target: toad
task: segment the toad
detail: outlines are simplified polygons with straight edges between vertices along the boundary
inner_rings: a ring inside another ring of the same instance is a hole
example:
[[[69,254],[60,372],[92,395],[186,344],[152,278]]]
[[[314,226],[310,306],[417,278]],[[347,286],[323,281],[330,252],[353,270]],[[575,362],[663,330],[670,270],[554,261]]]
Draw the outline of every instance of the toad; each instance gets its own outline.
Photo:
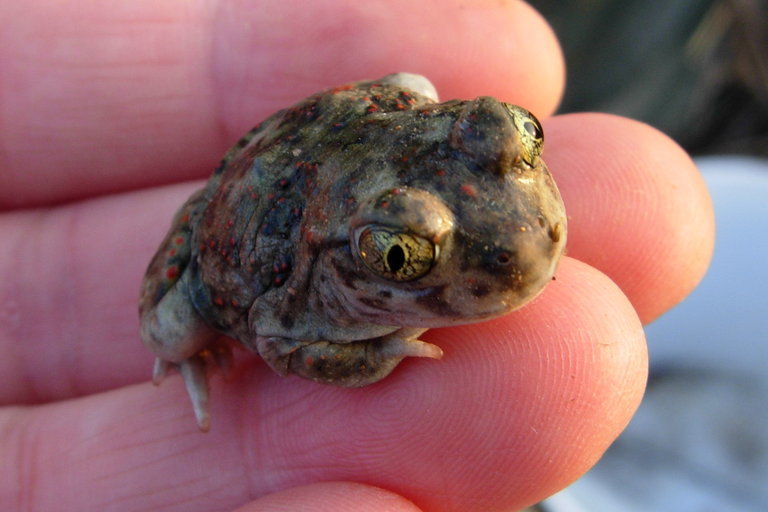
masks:
[[[439,102],[433,85],[422,76],[398,72],[373,81],[356,82],[320,92],[267,118],[230,148],[208,182],[181,207],[145,274],[140,297],[141,339],[156,356],[154,379],[157,384],[172,366],[183,376],[201,430],[209,429],[207,368],[228,363],[231,348],[224,336],[254,351],[279,375],[294,374],[323,383],[352,387],[366,386],[385,377],[406,357],[441,358],[441,349],[418,338],[428,328],[481,321],[515,310],[534,298],[552,278],[566,242],[566,216],[560,194],[541,156],[544,135],[539,121],[526,109],[487,97]]]

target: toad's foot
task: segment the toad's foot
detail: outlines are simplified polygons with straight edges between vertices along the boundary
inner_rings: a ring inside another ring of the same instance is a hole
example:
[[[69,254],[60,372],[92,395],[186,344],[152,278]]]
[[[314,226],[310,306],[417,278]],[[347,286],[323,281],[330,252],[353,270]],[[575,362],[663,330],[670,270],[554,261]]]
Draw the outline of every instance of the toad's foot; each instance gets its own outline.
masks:
[[[425,329],[402,329],[392,334],[374,339],[348,342],[339,342],[321,341],[307,342],[277,337],[258,337],[257,342],[258,353],[280,375],[295,374],[316,381],[346,387],[361,387],[375,382],[387,376],[404,357],[424,357],[438,359],[444,354],[438,346],[416,339]]]
[[[220,344],[213,348],[204,350],[179,363],[174,363],[157,358],[154,365],[153,376],[153,384],[158,385],[162,381],[170,368],[177,368],[183,379],[193,406],[194,412],[199,429],[206,433],[210,427],[209,394],[208,376],[210,368],[220,368],[226,376],[232,365],[232,355],[230,347],[226,345]]]

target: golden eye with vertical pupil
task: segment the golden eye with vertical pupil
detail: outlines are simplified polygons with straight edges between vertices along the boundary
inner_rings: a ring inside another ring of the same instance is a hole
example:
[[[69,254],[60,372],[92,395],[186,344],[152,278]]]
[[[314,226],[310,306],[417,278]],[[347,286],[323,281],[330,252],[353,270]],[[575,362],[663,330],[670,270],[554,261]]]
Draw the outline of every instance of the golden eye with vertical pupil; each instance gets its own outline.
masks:
[[[521,138],[521,157],[529,166],[534,166],[541,153],[544,139],[543,130],[541,125],[537,118],[529,111],[518,106],[504,103]]]
[[[370,226],[361,230],[357,242],[359,256],[367,267],[379,276],[383,278],[395,281],[408,281],[416,279],[426,274],[432,268],[437,258],[439,247],[427,239],[409,232],[399,231],[392,228],[381,226]]]

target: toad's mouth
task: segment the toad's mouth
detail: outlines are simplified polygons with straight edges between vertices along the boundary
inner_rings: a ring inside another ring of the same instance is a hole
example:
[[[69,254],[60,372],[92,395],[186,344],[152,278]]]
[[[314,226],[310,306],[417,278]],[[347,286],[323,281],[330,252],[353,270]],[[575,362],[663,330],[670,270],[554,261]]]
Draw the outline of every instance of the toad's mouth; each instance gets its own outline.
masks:
[[[338,297],[347,302],[350,319],[378,325],[391,325],[403,327],[414,327],[433,328],[479,322],[500,316],[520,308],[541,292],[545,283],[524,290],[508,288],[494,288],[494,283],[469,279],[464,283],[460,283],[458,278],[455,282],[426,287],[416,290],[386,290],[371,294],[364,294],[350,290],[338,290],[344,297]]]

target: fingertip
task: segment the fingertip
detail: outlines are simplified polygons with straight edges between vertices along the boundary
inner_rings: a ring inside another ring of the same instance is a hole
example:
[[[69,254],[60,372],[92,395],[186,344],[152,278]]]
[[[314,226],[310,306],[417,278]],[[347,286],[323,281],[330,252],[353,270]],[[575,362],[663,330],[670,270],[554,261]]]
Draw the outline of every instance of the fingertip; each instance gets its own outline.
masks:
[[[649,322],[679,302],[695,288],[708,268],[714,245],[714,213],[706,186],[694,163],[680,146],[664,134],[647,124],[607,114],[584,113],[559,116],[546,123],[547,147],[545,157],[563,195],[569,217],[568,254],[597,268],[612,278],[630,299],[644,322]]]
[[[324,482],[291,488],[265,496],[237,509],[237,512],[294,512],[304,510],[311,510],[315,512],[420,512],[419,508],[401,496],[381,488],[359,483],[347,482]]]
[[[465,99],[485,95],[521,105],[543,117],[551,113],[560,101],[565,78],[563,57],[553,30],[535,10],[523,2],[494,2],[426,1],[395,0],[388,2],[345,3],[341,7],[334,2],[317,3],[299,11],[289,3],[274,3],[268,15],[252,16],[250,25],[242,22],[257,7],[251,2],[230,2],[218,15],[215,29],[214,74],[222,119],[235,137],[256,120],[319,90],[350,81],[376,78],[393,72],[406,71],[425,75],[435,84],[442,100],[457,98]]]
[[[516,441],[506,447],[514,452],[510,460],[502,456],[486,457],[486,463],[502,466],[516,495],[514,505],[518,507],[537,501],[565,487],[592,467],[626,426],[639,405],[644,392],[647,376],[647,351],[642,326],[630,302],[611,279],[588,265],[567,257],[561,261],[555,279],[536,300],[516,312],[486,323],[439,331],[429,339],[442,345],[446,352],[443,371],[453,375],[443,386],[459,386],[470,391],[455,391],[454,410],[465,410],[465,417],[452,420],[452,428],[458,431],[467,427],[475,408],[471,401],[477,396],[485,396],[483,417],[496,418],[498,424],[484,432],[486,444],[497,443],[496,449],[506,444],[495,437],[505,430]],[[476,475],[469,474],[463,480],[472,482]],[[485,385],[485,390],[472,389],[476,386]],[[485,479],[485,485],[492,486],[491,480]],[[465,438],[467,444],[473,439],[470,435]]]
[[[557,278],[536,301],[513,314],[485,323],[428,331],[427,338],[443,347],[447,354],[441,362],[408,360],[383,382],[347,396],[343,402],[336,402],[337,391],[312,389],[312,403],[322,404],[322,415],[335,420],[313,416],[313,439],[323,439],[310,450],[294,450],[295,464],[312,466],[334,454],[338,460],[357,460],[354,475],[402,493],[427,509],[443,507],[448,501],[462,510],[519,509],[560,490],[588,470],[625,427],[642,398],[647,372],[647,359],[643,330],[631,304],[609,278],[584,264],[566,257],[557,274]],[[349,477],[347,464],[326,468],[338,477]],[[327,428],[344,423],[343,433]],[[289,438],[298,439],[292,429]],[[296,397],[285,400],[292,405]]]
[[[533,112],[536,116],[544,118],[552,114],[560,103],[565,85],[565,62],[557,37],[552,28],[536,10],[525,2],[486,2],[483,8],[475,8],[474,32],[476,41],[460,42],[463,46],[457,49],[446,47],[445,58],[438,67],[434,61],[425,62],[443,100],[455,98],[473,98],[479,95],[495,97],[500,100],[519,105]],[[454,12],[448,15],[459,17],[467,15],[463,4],[456,4]],[[463,56],[456,66],[456,55]],[[447,33],[445,37],[449,41],[453,34]],[[464,68],[463,74],[456,72]]]

